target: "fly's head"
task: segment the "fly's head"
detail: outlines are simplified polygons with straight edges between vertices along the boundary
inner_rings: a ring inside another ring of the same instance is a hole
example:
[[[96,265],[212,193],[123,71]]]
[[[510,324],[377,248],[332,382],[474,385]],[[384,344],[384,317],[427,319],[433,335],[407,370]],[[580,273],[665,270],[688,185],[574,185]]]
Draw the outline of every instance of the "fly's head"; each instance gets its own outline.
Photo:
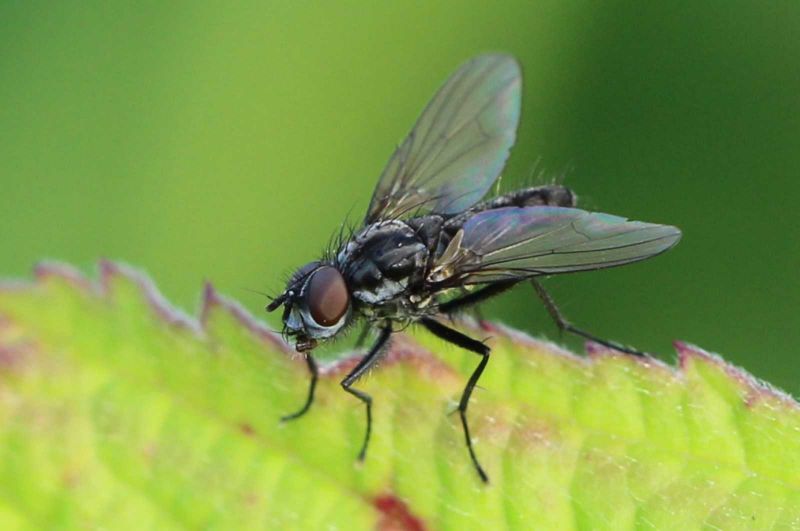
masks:
[[[295,347],[298,352],[306,352],[312,350],[318,342],[334,336],[343,328],[352,313],[350,294],[346,283],[340,271],[332,265],[320,262],[311,262],[296,271],[289,281],[284,292],[270,303],[266,308],[269,313],[283,305],[283,315],[284,335],[295,339]]]

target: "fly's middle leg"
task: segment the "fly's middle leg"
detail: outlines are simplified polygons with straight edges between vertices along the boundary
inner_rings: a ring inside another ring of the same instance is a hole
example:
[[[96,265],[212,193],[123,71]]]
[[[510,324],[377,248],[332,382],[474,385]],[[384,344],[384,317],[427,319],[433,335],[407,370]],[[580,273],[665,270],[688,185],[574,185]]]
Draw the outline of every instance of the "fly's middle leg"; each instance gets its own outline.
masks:
[[[466,443],[471,460],[479,476],[484,483],[488,483],[489,479],[487,474],[477,458],[473,445],[466,414],[471,395],[489,360],[490,354],[490,348],[482,342],[473,339],[430,318],[423,318],[421,324],[436,336],[455,345],[475,353],[481,356],[481,360],[470,377],[462,393],[458,408]]]

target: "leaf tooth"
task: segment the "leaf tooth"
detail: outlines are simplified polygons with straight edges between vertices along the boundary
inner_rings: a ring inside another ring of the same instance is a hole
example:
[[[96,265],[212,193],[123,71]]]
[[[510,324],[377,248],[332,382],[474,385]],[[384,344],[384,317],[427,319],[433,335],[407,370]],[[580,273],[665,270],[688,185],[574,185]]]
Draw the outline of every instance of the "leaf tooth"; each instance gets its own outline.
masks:
[[[92,282],[81,272],[76,268],[70,265],[60,262],[46,260],[38,263],[34,266],[34,275],[37,282],[46,280],[53,277],[66,281],[75,286],[83,292],[99,295],[99,290],[97,285]]]
[[[215,311],[221,310],[227,313],[258,339],[264,342],[267,346],[275,348],[284,353],[293,353],[291,346],[281,339],[280,335],[268,328],[264,322],[257,319],[247,310],[236,301],[219,293],[208,280],[204,286],[203,295],[199,312],[199,321],[203,330],[207,332],[210,315]]]
[[[164,321],[170,325],[188,330],[198,336],[203,336],[203,330],[198,320],[189,316],[181,310],[170,304],[147,274],[124,263],[101,260],[99,265],[100,271],[100,285],[103,295],[108,296],[113,292],[113,283],[119,279],[131,281],[136,284],[144,295],[148,303],[157,315]]]
[[[679,355],[679,368],[681,372],[685,372],[689,364],[696,360],[715,366],[726,373],[730,378],[739,384],[746,393],[745,403],[750,407],[760,400],[769,399],[776,400],[793,409],[798,409],[798,402],[787,393],[757,378],[738,366],[724,360],[720,355],[704,350],[697,346],[680,341],[675,341],[674,345]]]

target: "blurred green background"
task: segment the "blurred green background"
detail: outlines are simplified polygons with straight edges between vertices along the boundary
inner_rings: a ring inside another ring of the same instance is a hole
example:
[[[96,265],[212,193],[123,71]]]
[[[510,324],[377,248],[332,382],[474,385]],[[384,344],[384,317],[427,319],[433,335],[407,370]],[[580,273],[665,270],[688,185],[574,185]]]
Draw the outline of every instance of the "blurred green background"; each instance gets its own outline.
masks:
[[[33,263],[45,257],[69,261],[92,274],[98,257],[124,260],[147,270],[169,298],[188,310],[196,306],[204,278],[260,313],[266,300],[245,288],[276,292],[291,269],[316,257],[346,215],[359,220],[384,163],[439,85],[464,59],[487,50],[509,51],[519,58],[525,70],[523,117],[517,144],[503,178],[505,190],[563,174],[588,208],[681,227],[685,238],[675,250],[654,260],[614,270],[555,278],[547,283],[571,320],[594,332],[674,358],[670,341],[682,338],[712,350],[796,395],[800,394],[800,284],[796,277],[800,260],[800,3],[794,2],[550,2],[377,2],[1,2],[0,20],[0,276],[27,276]],[[488,305],[484,313],[536,334],[558,335],[530,289],[524,286]]]

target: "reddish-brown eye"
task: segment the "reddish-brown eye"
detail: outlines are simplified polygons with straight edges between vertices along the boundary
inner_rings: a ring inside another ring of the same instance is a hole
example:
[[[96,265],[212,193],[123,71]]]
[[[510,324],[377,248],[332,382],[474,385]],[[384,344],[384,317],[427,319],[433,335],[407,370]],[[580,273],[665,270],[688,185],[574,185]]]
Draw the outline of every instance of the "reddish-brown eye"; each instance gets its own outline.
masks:
[[[340,272],[332,266],[323,266],[313,273],[308,283],[306,299],[311,316],[319,326],[331,326],[337,323],[347,311],[349,304],[349,294],[344,280]]]

